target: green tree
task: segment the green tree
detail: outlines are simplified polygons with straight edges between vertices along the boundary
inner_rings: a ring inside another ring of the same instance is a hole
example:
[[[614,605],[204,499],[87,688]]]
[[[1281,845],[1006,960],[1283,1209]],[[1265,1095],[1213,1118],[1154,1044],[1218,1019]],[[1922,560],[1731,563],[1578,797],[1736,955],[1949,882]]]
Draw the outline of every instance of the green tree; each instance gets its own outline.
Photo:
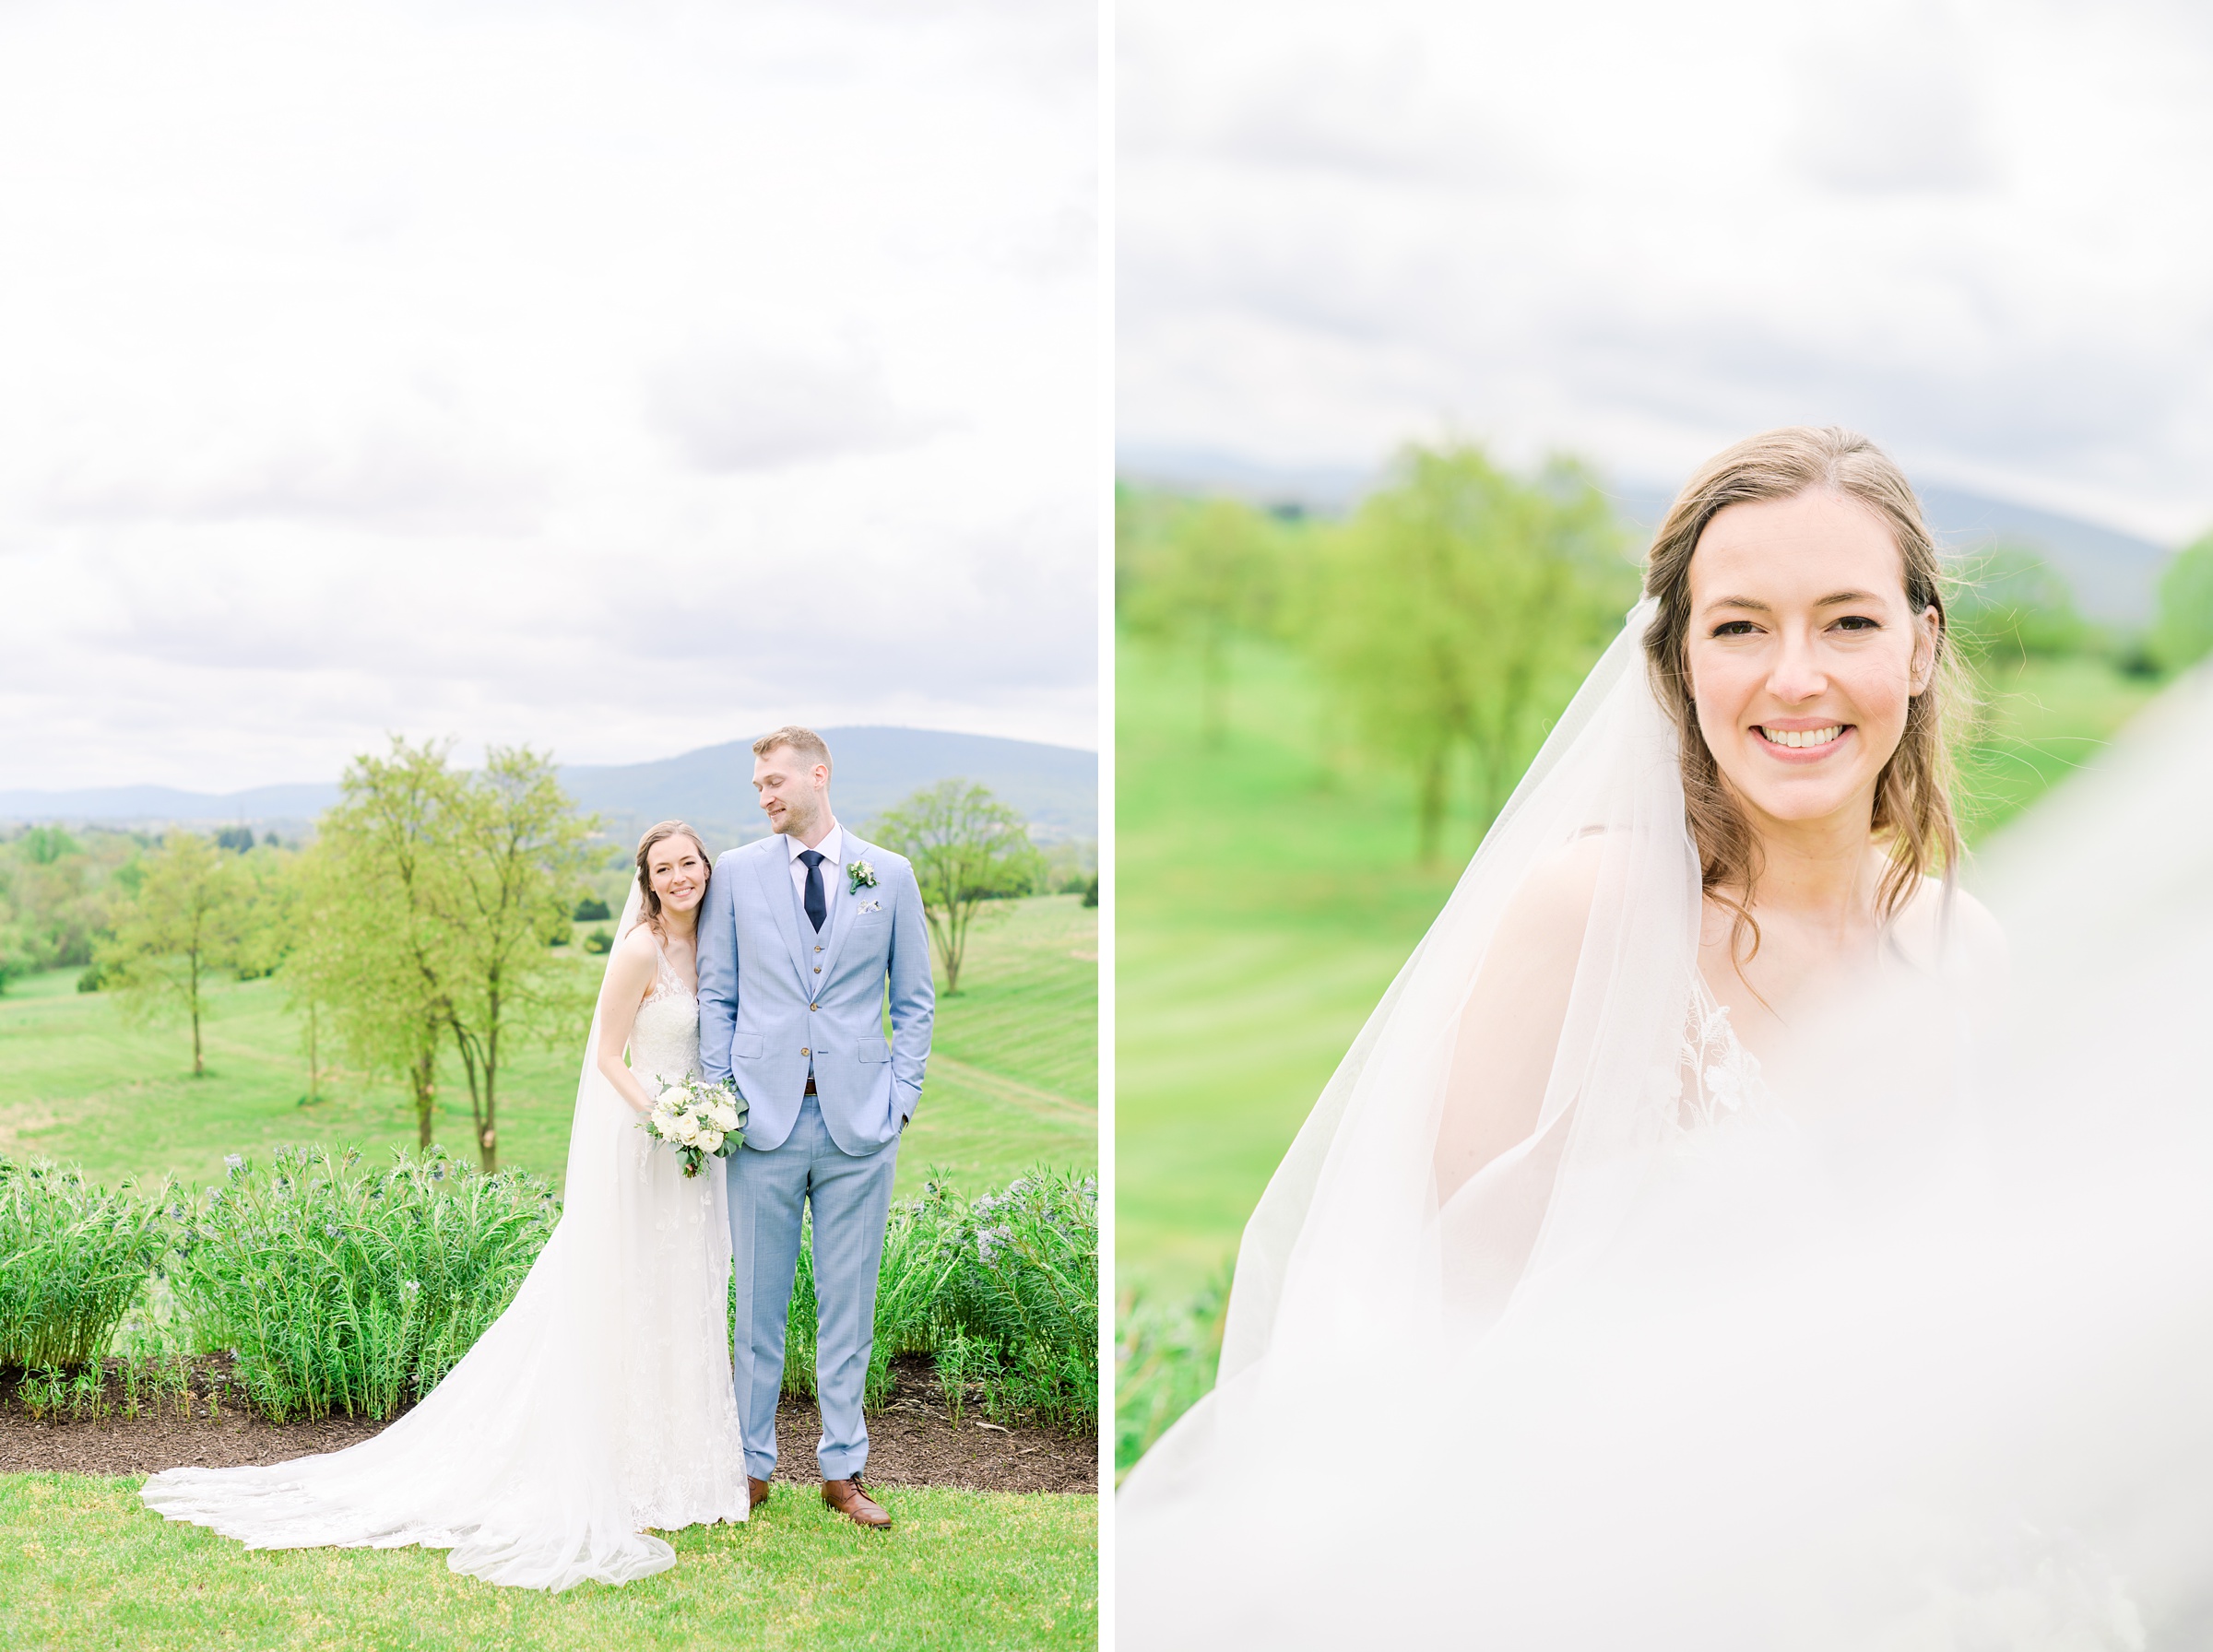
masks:
[[[458,779],[436,745],[411,747],[396,738],[386,757],[362,756],[350,764],[341,781],[341,801],[320,819],[315,844],[302,859],[298,896],[306,922],[286,973],[295,1004],[307,1017],[317,1044],[310,1067],[318,1064],[325,1024],[350,1062],[365,1071],[401,1077],[408,1085],[421,1148],[431,1146],[438,1089],[438,1052],[449,1022],[452,965],[439,913],[445,902],[439,886],[449,874],[444,844],[452,834]]]
[[[110,926],[110,878],[126,855],[136,855],[139,847],[119,833],[100,833],[88,844],[57,827],[32,827],[0,847],[0,978],[34,970],[90,964],[97,938]]]
[[[2033,549],[2002,544],[1981,555],[1970,568],[1958,596],[1947,608],[1948,627],[1970,657],[1985,664],[2020,663],[2031,656],[2062,656],[2080,653],[2092,642],[2092,628],[2077,607],[2071,586]]]
[[[580,816],[559,785],[551,760],[525,747],[489,749],[484,768],[462,778],[449,819],[447,875],[434,883],[448,968],[447,1025],[462,1059],[483,1170],[497,1169],[497,1103],[503,1044],[510,1037],[566,1031],[588,1009],[588,997],[568,961],[548,946],[554,935],[564,934],[596,857],[588,844],[594,822]]]
[[[22,855],[30,864],[41,866],[53,865],[65,856],[79,853],[79,844],[65,831],[58,827],[34,826],[26,832],[21,841]]]
[[[980,784],[954,778],[917,791],[873,822],[871,836],[911,862],[919,885],[926,920],[944,972],[947,995],[957,992],[971,924],[982,902],[1029,892],[1045,874],[1045,858],[1030,837],[1026,821]]]
[[[1369,496],[1351,522],[1332,537],[1319,583],[1310,641],[1367,740],[1410,765],[1416,778],[1420,856],[1426,864],[1438,855],[1457,759],[1470,760],[1478,828],[1495,818],[1537,743],[1633,600],[1637,582],[1611,507],[1586,472],[1561,460],[1527,483],[1501,471],[1473,445],[1408,449],[1390,486]]]
[[[2165,671],[2181,671],[2213,655],[2213,533],[2208,533],[2175,555],[2160,579],[2157,617],[2149,641],[2149,651],[2155,662]]]
[[[320,1023],[325,1014],[351,1057],[367,1068],[403,1074],[411,1089],[420,1142],[429,1146],[437,1095],[439,1048],[448,1042],[458,1056],[470,1093],[473,1128],[484,1170],[496,1170],[500,1082],[509,1046],[517,1036],[570,1030],[587,1002],[573,965],[549,946],[585,891],[590,828],[558,785],[550,760],[524,748],[490,749],[482,771],[454,770],[444,747],[395,739],[386,756],[359,758],[343,778],[341,802],[322,820],[302,896],[315,921],[305,925],[293,974],[296,998]]]
[[[98,959],[104,981],[123,992],[138,1014],[175,1006],[185,1011],[192,1028],[195,1078],[205,1075],[203,1036],[207,987],[213,973],[233,967],[248,919],[251,891],[233,856],[219,853],[209,840],[195,833],[172,832],[144,863],[144,875],[121,912],[112,938],[100,946]]]
[[[1209,744],[1218,744],[1227,732],[1230,643],[1237,633],[1263,631],[1272,624],[1284,598],[1284,546],[1282,532],[1266,514],[1241,502],[1226,499],[1142,503],[1118,494],[1118,571],[1122,579],[1121,617],[1132,633],[1194,649],[1201,670],[1201,728]]]

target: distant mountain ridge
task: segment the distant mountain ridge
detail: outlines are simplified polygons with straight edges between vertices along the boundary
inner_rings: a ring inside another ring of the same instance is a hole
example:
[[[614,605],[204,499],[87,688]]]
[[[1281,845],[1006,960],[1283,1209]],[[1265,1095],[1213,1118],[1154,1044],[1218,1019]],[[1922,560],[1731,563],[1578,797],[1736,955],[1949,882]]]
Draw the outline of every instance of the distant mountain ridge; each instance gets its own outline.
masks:
[[[1946,485],[1933,484],[1917,488],[1932,530],[1947,550],[1963,554],[2001,543],[2038,549],[2068,583],[2085,614],[2107,622],[2133,626],[2148,623],[2155,611],[2158,579],[2172,549],[2105,525]],[[1139,450],[1119,455],[1117,469],[1130,481],[1201,491],[1220,491],[1266,503],[1334,515],[1353,509],[1380,474],[1344,466],[1276,467],[1227,454],[1198,451]],[[1624,517],[1650,534],[1674,499],[1674,489],[1655,484],[1614,481],[1605,488]]]
[[[1096,837],[1098,756],[1083,749],[968,734],[886,726],[822,729],[834,756],[833,800],[840,817],[857,827],[920,787],[952,777],[977,780],[1026,818],[1041,842]],[[583,808],[598,814],[619,838],[663,818],[686,818],[719,847],[762,835],[765,828],[753,801],[750,741],[736,740],[659,760],[627,765],[570,765],[560,770],[562,785]],[[338,799],[338,786],[328,783],[272,785],[221,795],[148,785],[61,791],[0,791],[0,820],[152,826],[174,823],[249,823],[260,828],[304,825]]]

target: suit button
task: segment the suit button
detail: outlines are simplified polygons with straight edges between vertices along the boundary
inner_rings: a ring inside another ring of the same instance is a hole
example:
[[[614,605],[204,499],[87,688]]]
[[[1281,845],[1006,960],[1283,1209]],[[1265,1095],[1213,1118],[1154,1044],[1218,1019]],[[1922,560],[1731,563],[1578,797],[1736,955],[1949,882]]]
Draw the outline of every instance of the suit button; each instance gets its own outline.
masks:
[[[811,1055],[811,1049],[803,1047],[801,1053],[804,1057]]]
[[[821,974],[821,966],[814,966],[813,973]]]
[[[819,1003],[811,1003],[810,1008],[811,1011],[819,1011]]]

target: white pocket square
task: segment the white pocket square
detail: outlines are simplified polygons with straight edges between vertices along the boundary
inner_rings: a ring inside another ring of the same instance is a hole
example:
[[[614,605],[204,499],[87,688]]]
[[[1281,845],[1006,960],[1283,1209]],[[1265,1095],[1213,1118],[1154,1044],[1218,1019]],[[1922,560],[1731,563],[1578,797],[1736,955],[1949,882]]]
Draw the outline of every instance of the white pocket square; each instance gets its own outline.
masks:
[[[871,900],[857,909],[858,913],[863,914],[883,910],[881,900]]]

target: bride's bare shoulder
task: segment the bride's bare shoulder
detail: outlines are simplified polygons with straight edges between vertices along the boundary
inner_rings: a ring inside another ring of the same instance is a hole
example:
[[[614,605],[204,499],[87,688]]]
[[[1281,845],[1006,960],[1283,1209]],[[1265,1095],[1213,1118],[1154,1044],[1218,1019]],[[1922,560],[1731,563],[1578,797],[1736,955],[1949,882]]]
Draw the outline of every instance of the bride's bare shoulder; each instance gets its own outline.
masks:
[[[1605,833],[1591,832],[1576,838],[1536,861],[1522,879],[1501,919],[1500,931],[1520,945],[1543,944],[1579,948],[1586,929],[1608,847]]]
[[[625,983],[635,982],[643,985],[655,976],[657,970],[656,951],[653,934],[647,924],[640,923],[632,927],[613,947],[609,960],[609,977]]]
[[[1924,875],[1892,925],[1893,934],[1909,957],[1927,967],[1948,962],[1971,967],[2004,968],[2008,950],[2004,929],[1983,903],[1958,883]]]

